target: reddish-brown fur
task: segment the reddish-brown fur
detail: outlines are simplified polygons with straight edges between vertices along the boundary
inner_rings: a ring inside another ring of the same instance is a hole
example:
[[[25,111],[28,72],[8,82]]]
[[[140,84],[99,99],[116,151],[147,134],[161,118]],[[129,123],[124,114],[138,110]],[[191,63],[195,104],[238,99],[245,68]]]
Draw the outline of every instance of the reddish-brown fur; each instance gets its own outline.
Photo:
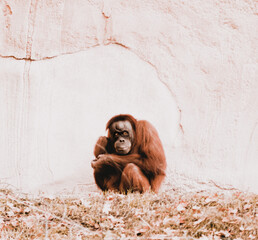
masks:
[[[147,191],[150,189],[157,193],[165,177],[166,161],[162,144],[156,130],[149,122],[144,120],[138,121],[130,115],[117,115],[110,119],[106,127],[108,131],[108,138],[104,137],[100,137],[95,145],[94,154],[97,159],[92,161],[92,166],[94,169],[94,175],[96,183],[101,190],[112,190],[126,193],[129,190],[143,192]],[[128,120],[131,124],[134,132],[134,140],[131,151],[126,155],[120,155],[116,154],[114,147],[109,145],[109,139],[112,137],[109,130],[113,122]]]

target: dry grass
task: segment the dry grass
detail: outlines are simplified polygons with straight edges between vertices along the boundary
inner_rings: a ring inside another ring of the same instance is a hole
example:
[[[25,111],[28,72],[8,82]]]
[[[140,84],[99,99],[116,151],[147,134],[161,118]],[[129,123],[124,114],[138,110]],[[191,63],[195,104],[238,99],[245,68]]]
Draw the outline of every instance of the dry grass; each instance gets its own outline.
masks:
[[[183,194],[175,191],[163,193],[156,195],[151,193],[122,195],[109,192],[105,194],[99,193],[89,193],[87,197],[80,198],[62,197],[51,198],[43,197],[33,198],[25,195],[17,194],[9,190],[3,189],[0,192],[0,239],[7,239],[120,239],[134,239],[138,237],[145,239],[238,239],[257,239],[258,211],[257,195],[234,192],[228,194],[207,192]]]

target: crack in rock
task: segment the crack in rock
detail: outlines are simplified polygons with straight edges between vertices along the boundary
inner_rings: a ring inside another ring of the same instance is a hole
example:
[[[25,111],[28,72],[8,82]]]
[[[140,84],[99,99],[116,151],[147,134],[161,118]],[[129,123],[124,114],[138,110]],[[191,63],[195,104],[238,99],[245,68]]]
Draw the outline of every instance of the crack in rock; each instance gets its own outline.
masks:
[[[20,61],[20,60],[27,61],[31,61],[31,62],[35,61],[39,61],[51,59],[60,56],[58,55],[50,57],[46,57],[38,59],[33,58],[29,57],[18,57],[11,55],[8,56],[0,55],[0,58],[4,58],[17,60]]]
[[[135,51],[129,47],[122,43],[117,41],[113,38],[111,39],[107,39],[107,42],[104,42],[104,46],[115,45],[117,45],[126,49],[132,52],[138,57],[145,62],[152,66],[155,70],[157,74],[157,76],[161,83],[167,88],[170,93],[172,98],[176,101],[176,103],[179,113],[179,128],[182,132],[184,135],[184,129],[182,125],[181,118],[182,120],[182,111],[179,106],[178,102],[175,95],[171,89],[168,85],[162,78],[160,75],[159,71],[155,64],[154,64],[150,61],[142,57]],[[60,56],[74,54],[79,52],[88,50],[95,47],[99,46],[102,44],[97,44],[85,49],[84,49],[72,52],[61,53],[61,54],[49,57],[45,57],[38,59],[33,58],[29,57],[22,57],[20,58],[12,55],[8,56],[6,56],[0,55],[1,58],[11,58],[17,60],[21,60],[33,62],[34,61],[38,61],[49,60]]]

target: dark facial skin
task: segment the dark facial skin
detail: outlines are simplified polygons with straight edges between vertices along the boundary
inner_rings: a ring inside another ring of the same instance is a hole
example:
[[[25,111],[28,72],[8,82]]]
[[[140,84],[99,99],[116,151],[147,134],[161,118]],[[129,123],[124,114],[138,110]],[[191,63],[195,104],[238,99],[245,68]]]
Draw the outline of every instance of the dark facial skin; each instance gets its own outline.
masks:
[[[129,121],[119,121],[113,123],[110,128],[110,131],[112,138],[114,146],[114,148],[117,154],[121,155],[125,155],[129,153],[131,149],[134,137],[133,130],[131,125]]]

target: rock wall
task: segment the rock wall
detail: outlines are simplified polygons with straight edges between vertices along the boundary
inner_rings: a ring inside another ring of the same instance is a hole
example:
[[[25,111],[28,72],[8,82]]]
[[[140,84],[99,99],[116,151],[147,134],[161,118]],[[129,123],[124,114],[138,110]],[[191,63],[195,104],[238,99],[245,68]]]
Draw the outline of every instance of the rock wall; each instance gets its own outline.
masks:
[[[159,132],[166,151],[168,166],[168,174],[167,181],[174,185],[173,178],[175,174],[207,183],[212,182],[221,187],[229,185],[243,190],[258,191],[257,173],[258,169],[258,107],[257,48],[258,32],[257,5],[251,0],[228,1],[220,0],[175,1],[155,0],[137,0],[133,1],[113,0],[84,1],[80,0],[50,0],[42,1],[0,0],[0,7],[0,183],[12,184],[26,192],[52,185],[57,192],[63,187],[93,184],[92,171],[89,164],[93,156],[92,150],[99,135],[105,135],[105,123],[112,115],[120,113],[130,113],[139,119],[147,119],[155,125]]]

